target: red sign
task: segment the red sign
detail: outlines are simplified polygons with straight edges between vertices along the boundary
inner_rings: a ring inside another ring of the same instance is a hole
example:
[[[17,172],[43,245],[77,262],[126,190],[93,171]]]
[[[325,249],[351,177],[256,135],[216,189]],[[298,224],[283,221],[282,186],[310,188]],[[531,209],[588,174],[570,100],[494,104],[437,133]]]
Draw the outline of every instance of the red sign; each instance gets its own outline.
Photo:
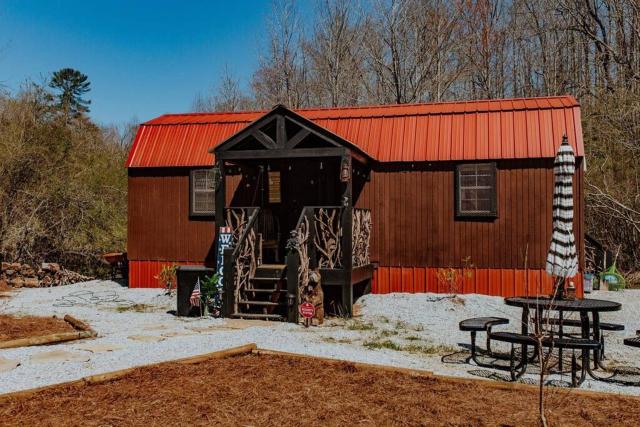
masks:
[[[313,317],[315,313],[315,309],[314,305],[308,302],[303,302],[305,303],[300,304],[299,309],[300,314],[305,318],[311,318]]]

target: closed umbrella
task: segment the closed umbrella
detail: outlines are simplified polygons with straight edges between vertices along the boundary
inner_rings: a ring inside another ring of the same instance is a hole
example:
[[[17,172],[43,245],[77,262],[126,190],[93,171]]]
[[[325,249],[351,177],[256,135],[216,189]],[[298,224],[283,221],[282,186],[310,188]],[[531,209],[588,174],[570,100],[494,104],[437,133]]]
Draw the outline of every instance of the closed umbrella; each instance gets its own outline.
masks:
[[[572,178],[575,171],[575,158],[573,150],[565,135],[554,161],[554,168],[555,182],[553,204],[553,231],[546,264],[546,271],[551,275],[563,279],[575,276],[578,270],[578,260],[573,229],[573,183]],[[563,286],[557,291],[562,294]]]

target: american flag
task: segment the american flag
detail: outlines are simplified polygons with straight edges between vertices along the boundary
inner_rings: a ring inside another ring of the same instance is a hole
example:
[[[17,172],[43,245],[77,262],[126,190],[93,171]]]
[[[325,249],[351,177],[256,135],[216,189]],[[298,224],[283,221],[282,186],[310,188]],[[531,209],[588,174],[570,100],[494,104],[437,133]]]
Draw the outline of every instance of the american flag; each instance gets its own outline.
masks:
[[[199,306],[200,304],[201,289],[200,284],[199,277],[195,286],[193,290],[190,298],[190,302],[191,306]]]

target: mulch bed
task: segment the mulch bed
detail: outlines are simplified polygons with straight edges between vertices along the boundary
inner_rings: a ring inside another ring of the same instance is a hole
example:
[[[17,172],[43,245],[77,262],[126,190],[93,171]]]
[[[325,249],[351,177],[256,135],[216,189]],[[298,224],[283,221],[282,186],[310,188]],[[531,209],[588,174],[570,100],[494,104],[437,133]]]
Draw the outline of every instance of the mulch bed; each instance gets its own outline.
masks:
[[[250,425],[254,426],[309,425],[453,425],[475,426],[516,425],[537,425],[537,390],[522,387],[514,388],[476,380],[458,380],[414,375],[356,366],[346,362],[336,363],[285,356],[248,354],[189,365],[170,363],[135,370],[126,376],[107,382],[89,385],[67,385],[44,390],[32,396],[0,397],[0,419],[4,425],[96,426],[101,425],[135,426],[144,425]],[[640,398],[587,394],[565,389],[550,389],[547,400],[550,426],[602,425],[637,425],[640,420]]]
[[[61,318],[47,317],[0,315],[0,342],[23,338],[33,337],[66,332],[75,332],[73,326]]]

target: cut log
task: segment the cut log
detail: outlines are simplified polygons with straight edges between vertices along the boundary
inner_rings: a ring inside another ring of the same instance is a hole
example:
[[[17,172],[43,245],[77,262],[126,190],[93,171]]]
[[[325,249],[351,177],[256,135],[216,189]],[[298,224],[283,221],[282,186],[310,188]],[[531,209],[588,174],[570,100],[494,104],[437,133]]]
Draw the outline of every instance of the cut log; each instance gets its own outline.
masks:
[[[12,348],[30,346],[49,344],[86,338],[95,337],[94,332],[86,331],[82,331],[78,332],[67,332],[35,337],[17,339],[3,342],[0,342],[0,349]]]
[[[82,331],[86,331],[95,332],[88,324],[68,314],[64,316],[63,320],[70,324],[76,329]]]

